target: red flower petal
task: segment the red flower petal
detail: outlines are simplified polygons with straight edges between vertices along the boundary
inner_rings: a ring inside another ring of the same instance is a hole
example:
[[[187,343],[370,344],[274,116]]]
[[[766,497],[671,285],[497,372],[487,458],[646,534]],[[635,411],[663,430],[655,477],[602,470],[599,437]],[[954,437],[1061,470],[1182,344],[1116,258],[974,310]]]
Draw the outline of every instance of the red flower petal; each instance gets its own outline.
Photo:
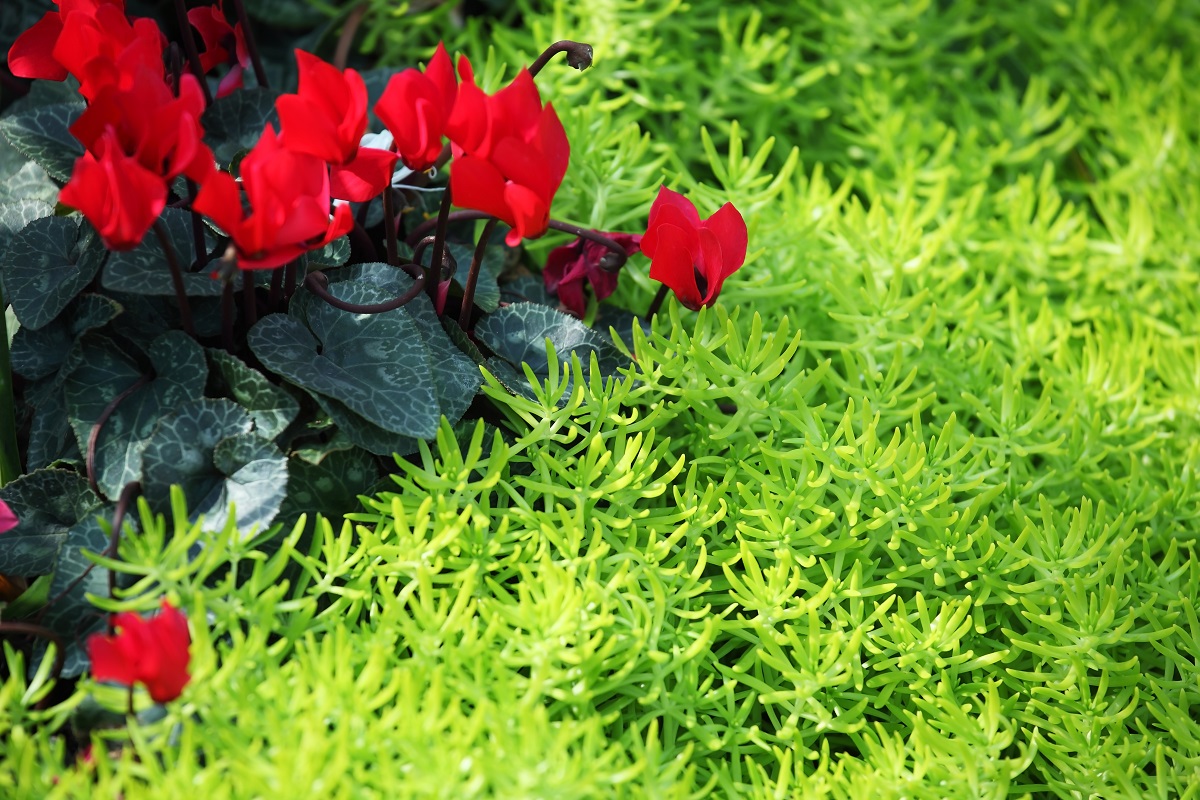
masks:
[[[68,71],[52,55],[55,45],[62,30],[62,21],[59,12],[48,12],[19,36],[10,48],[7,58],[8,66],[13,75],[19,77],[60,81],[67,77]]]
[[[651,279],[659,281],[672,289],[683,304],[694,311],[704,304],[697,285],[695,265],[700,245],[693,232],[670,224],[662,224],[658,230],[658,245],[653,258],[649,275]]]
[[[703,227],[713,232],[720,243],[723,256],[723,261],[719,273],[721,281],[730,275],[744,264],[748,245],[747,225],[740,213],[731,203],[727,203],[703,223]]]
[[[331,168],[330,181],[330,193],[332,197],[353,202],[365,202],[380,194],[390,184],[398,154],[375,148],[359,148],[355,159],[343,166]]]

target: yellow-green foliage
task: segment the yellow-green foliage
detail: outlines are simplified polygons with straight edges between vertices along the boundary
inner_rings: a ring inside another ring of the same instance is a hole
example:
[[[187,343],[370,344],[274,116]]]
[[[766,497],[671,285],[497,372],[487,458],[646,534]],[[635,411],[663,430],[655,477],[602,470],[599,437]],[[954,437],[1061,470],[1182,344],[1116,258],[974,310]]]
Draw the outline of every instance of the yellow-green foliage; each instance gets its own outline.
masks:
[[[670,303],[649,334],[626,342],[636,362],[620,381],[552,374],[536,401],[511,396],[493,380],[486,390],[504,416],[503,428],[448,428],[350,521],[244,545],[177,520],[120,553],[142,580],[127,602],[150,609],[164,590],[188,608],[196,635],[194,681],[164,719],[102,734],[97,741],[133,745],[88,767],[63,764],[63,717],[93,684],[62,706],[34,712],[45,674],[27,688],[16,665],[0,694],[0,794],[16,797],[676,797],[1189,797],[1200,787],[1200,627],[1196,541],[1200,351],[1196,220],[1200,219],[1200,4],[855,2],[748,3],[520,2],[506,25],[460,31],[463,46],[496,45],[490,76],[566,36],[596,44],[596,67],[581,76],[555,63],[538,79],[563,113],[575,153],[555,214],[601,228],[637,230],[662,177],[710,210],[732,198],[749,220],[752,256],[712,309],[693,315]],[[653,288],[635,260],[617,298],[643,308]]]

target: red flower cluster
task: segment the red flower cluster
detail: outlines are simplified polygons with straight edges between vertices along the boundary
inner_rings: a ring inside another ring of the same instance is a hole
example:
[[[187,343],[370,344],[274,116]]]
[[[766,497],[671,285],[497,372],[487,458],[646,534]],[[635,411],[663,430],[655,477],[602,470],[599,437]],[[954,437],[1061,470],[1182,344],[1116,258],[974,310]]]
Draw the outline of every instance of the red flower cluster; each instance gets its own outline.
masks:
[[[505,240],[514,247],[523,239],[541,236],[548,229],[550,204],[565,175],[570,153],[568,138],[552,105],[543,103],[530,73],[523,68],[510,85],[489,97],[475,83],[472,67],[466,57],[460,57],[457,71],[462,83],[456,84],[445,49],[440,44],[424,73],[411,68],[393,76],[374,110],[392,133],[404,163],[412,169],[426,169],[435,162],[442,148],[442,136],[449,138],[454,159],[449,185],[456,205],[494,215],[512,228]]]
[[[127,19],[122,0],[58,0],[59,11],[49,13],[16,40],[9,52],[9,67],[18,76],[62,80],[68,75],[75,77],[89,106],[70,131],[86,147],[60,197],[63,203],[78,209],[90,220],[112,250],[135,247],[165,206],[169,182],[181,173],[199,182],[213,170],[212,154],[202,140],[203,132],[199,120],[205,105],[200,86],[194,76],[183,76],[174,92],[165,79],[163,65],[164,37],[152,19]]]
[[[186,616],[164,600],[159,614],[148,620],[135,613],[127,612],[115,615],[113,621],[118,631],[115,636],[93,635],[86,641],[94,679],[102,681],[111,681],[132,687],[136,682],[146,686],[153,701],[161,704],[176,699],[190,680],[188,671],[190,638]]]

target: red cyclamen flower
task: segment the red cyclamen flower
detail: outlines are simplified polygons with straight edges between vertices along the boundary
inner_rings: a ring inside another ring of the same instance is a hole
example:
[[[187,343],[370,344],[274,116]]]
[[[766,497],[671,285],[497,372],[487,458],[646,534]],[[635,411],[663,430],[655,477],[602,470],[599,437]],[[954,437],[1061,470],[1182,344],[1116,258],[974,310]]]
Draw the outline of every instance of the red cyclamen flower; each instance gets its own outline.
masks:
[[[746,223],[732,203],[727,203],[706,220],[701,220],[694,205],[682,195],[662,186],[651,208],[647,230],[641,241],[641,251],[652,260],[650,277],[670,287],[685,306],[692,310],[711,305],[716,300],[725,279],[741,267],[745,260],[748,242]]]
[[[582,317],[586,310],[586,300],[583,289],[585,281],[590,284],[598,301],[604,300],[614,292],[617,285],[618,273],[600,268],[600,261],[611,252],[603,245],[581,237],[573,242],[556,248],[549,253],[543,273],[546,290],[556,293],[562,305],[575,316]],[[603,233],[623,248],[627,256],[639,251],[641,236],[622,233]]]
[[[250,203],[250,214],[244,213],[237,183],[228,173],[216,171],[205,181],[193,204],[193,210],[208,216],[232,238],[239,254],[239,267],[246,269],[271,268],[283,265],[309,250],[321,247],[350,230],[354,223],[349,205],[339,204],[331,221],[329,212],[331,202],[329,170],[320,158],[284,148],[269,124],[259,141],[240,163],[241,185]]]
[[[312,155],[333,166],[330,188],[333,197],[358,202],[370,200],[390,184],[396,154],[373,148],[360,148],[359,143],[367,127],[367,90],[361,75],[353,69],[341,70],[309,53],[297,49],[296,54],[299,70],[299,93],[281,95],[276,101],[281,127],[280,138],[284,146],[296,152]]]
[[[414,68],[405,69],[391,77],[385,90],[373,110],[391,133],[396,144],[396,148],[407,167],[415,171],[427,170],[434,165],[443,147],[442,140],[456,100],[458,88],[452,64],[443,44],[439,43],[436,51],[423,72]]]
[[[161,704],[177,698],[191,678],[188,672],[190,638],[186,616],[164,599],[161,612],[148,620],[135,613],[126,612],[115,615],[113,622],[118,631],[115,636],[93,635],[86,641],[94,678],[101,681],[112,681],[132,687],[136,682],[145,685],[154,701]]]
[[[18,76],[62,80],[69,74],[80,80],[80,95],[91,101],[103,87],[113,84],[123,85],[126,79],[141,69],[148,69],[160,77],[163,73],[163,57],[166,41],[154,20],[139,17],[131,22],[125,15],[123,1],[85,0],[59,0],[60,11],[46,15],[14,42],[9,52],[10,68]]]
[[[14,528],[19,524],[19,520],[9,506],[2,500],[0,500],[0,533],[4,533]]]
[[[168,182],[182,173],[200,183],[215,169],[212,151],[201,141],[203,133],[199,120],[206,107],[197,78],[189,74],[181,76],[178,97],[169,89],[161,76],[145,68],[139,68],[121,83],[104,85],[70,131],[89,151],[77,161],[72,177],[60,194],[61,202],[82,212],[102,236],[109,249],[127,249],[137,245],[165,207]]]
[[[216,98],[222,98],[243,86],[243,74],[250,65],[251,61],[241,24],[229,25],[222,2],[216,5],[190,9],[187,13],[189,22],[199,33],[205,50],[199,54],[201,70],[206,74],[219,65],[229,65],[229,70],[219,83]]]
[[[570,150],[565,132],[552,104],[542,106],[539,93],[528,70],[522,69],[511,84],[490,97],[476,86],[469,62],[464,58],[459,60],[460,87],[455,107],[447,126],[447,134],[454,148],[454,165],[451,171],[450,185],[455,205],[476,209],[501,219],[513,228],[506,237],[507,245],[516,246],[522,238],[536,238],[548,229],[550,204],[566,172]]]

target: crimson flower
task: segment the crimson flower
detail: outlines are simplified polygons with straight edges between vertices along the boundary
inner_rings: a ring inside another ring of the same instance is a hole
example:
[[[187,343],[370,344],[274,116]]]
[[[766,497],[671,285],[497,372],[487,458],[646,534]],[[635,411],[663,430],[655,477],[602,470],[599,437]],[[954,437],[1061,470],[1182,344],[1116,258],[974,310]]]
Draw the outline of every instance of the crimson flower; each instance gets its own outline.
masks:
[[[331,193],[334,198],[359,202],[371,199],[389,185],[397,155],[388,151],[359,147],[360,141],[367,128],[367,90],[361,75],[353,69],[341,70],[306,51],[296,50],[299,73],[299,93],[282,95],[276,101],[281,127],[280,138],[284,146],[296,152],[314,156],[333,166],[331,177]]]
[[[142,67],[163,76],[163,56],[166,40],[156,23],[149,18],[127,19],[122,0],[59,0],[59,12],[47,14],[14,42],[9,52],[9,64],[14,74],[24,77],[62,80],[69,74],[80,80],[80,94],[91,101],[104,86],[122,83]]]
[[[132,687],[136,682],[145,685],[154,701],[161,704],[177,698],[190,680],[188,671],[190,638],[186,616],[164,599],[161,612],[148,620],[135,613],[126,612],[115,615],[113,622],[119,632],[114,637],[97,634],[88,637],[87,646],[94,678],[101,681],[112,681]]]
[[[272,268],[285,264],[308,250],[321,247],[349,231],[354,223],[349,205],[339,204],[331,221],[329,213],[331,200],[328,168],[320,158],[284,148],[269,124],[259,141],[240,163],[241,187],[249,200],[250,212],[244,211],[237,182],[227,173],[215,170],[204,183],[193,204],[193,209],[208,216],[230,236],[239,253],[239,266],[244,269]]]
[[[550,205],[567,169],[570,150],[565,132],[552,104],[542,105],[539,93],[528,70],[522,69],[510,85],[490,97],[476,86],[469,62],[464,58],[459,60],[460,87],[457,100],[447,126],[447,134],[452,143],[455,161],[449,180],[455,205],[482,211],[498,218],[512,226],[505,241],[515,247],[522,238],[535,238],[547,231]]]
[[[70,130],[88,151],[77,162],[72,177],[59,196],[63,203],[81,211],[102,236],[109,249],[127,249],[137,245],[164,208],[168,182],[181,173],[200,183],[214,170],[213,154],[201,140],[203,133],[199,120],[206,106],[197,79],[190,74],[181,76],[178,96],[172,93],[160,75],[141,67],[119,84],[104,85]]]
[[[604,300],[614,292],[617,285],[618,273],[600,268],[600,262],[610,252],[607,248],[596,242],[580,237],[573,242],[556,248],[549,253],[543,273],[546,290],[556,293],[562,305],[575,316],[582,317],[586,310],[586,300],[583,289],[585,281],[591,285],[597,301]],[[639,251],[641,236],[622,233],[603,233],[623,248],[628,256]]]
[[[392,134],[397,149],[406,166],[415,171],[427,170],[434,165],[442,149],[442,140],[456,100],[458,89],[453,66],[443,44],[439,43],[436,51],[423,72],[415,68],[409,68],[392,76],[373,111]]]
[[[95,141],[90,149],[76,161],[71,179],[59,194],[60,202],[81,212],[97,230],[107,247],[114,250],[130,249],[138,244],[165,207],[167,188],[162,177],[141,165],[137,158],[125,154],[115,132],[110,128]]]
[[[0,533],[4,533],[14,528],[19,524],[19,520],[9,506],[2,500],[0,500]]]
[[[712,305],[718,296],[724,281],[744,264],[748,242],[747,229],[742,216],[731,203],[727,203],[710,217],[702,222],[694,205],[682,195],[662,186],[651,208],[647,230],[641,241],[641,251],[652,260],[649,276],[672,289],[683,305],[693,310]]]
[[[216,5],[190,9],[187,13],[188,21],[200,35],[205,50],[199,54],[201,70],[206,74],[218,66],[228,64],[229,70],[218,84],[217,98],[224,97],[243,86],[243,72],[252,64],[240,23],[231,26],[227,21],[222,2]]]

